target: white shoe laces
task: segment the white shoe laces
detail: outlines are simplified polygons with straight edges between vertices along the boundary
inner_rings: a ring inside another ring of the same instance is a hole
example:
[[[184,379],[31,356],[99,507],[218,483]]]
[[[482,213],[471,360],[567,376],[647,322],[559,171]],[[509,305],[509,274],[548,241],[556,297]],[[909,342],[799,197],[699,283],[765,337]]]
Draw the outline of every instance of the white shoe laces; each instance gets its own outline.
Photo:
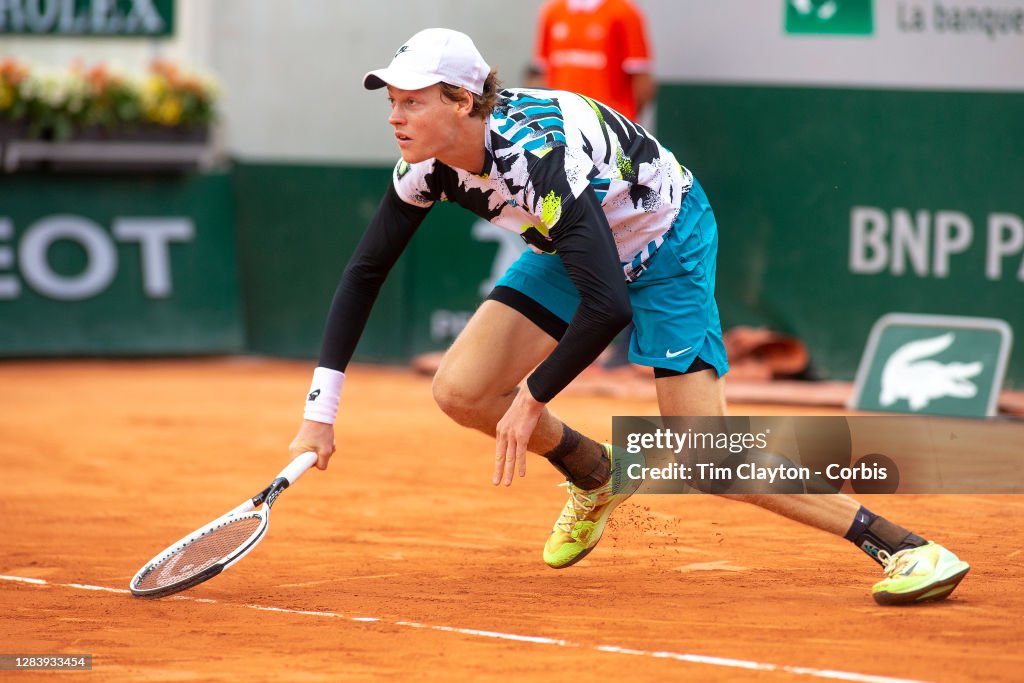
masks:
[[[907,563],[910,552],[918,548],[908,548],[892,554],[884,550],[879,550],[878,555],[878,559],[883,563],[883,572],[887,578],[891,578],[897,574]]]
[[[598,496],[591,492],[572,485],[568,480],[558,485],[568,489],[569,493],[570,503],[565,506],[555,526],[560,530],[570,535],[576,523],[596,506]]]

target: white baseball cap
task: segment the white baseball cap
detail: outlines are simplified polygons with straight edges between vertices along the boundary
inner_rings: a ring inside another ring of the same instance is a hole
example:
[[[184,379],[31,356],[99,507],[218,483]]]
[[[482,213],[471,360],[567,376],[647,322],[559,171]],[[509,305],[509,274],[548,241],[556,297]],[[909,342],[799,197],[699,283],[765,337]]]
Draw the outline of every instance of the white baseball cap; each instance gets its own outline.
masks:
[[[441,82],[461,87],[475,94],[482,94],[485,81],[491,70],[468,35],[454,30],[442,28],[428,28],[417,33],[401,46],[388,67],[368,72],[364,77],[363,84],[366,89],[373,90],[390,85],[405,90],[417,90]]]

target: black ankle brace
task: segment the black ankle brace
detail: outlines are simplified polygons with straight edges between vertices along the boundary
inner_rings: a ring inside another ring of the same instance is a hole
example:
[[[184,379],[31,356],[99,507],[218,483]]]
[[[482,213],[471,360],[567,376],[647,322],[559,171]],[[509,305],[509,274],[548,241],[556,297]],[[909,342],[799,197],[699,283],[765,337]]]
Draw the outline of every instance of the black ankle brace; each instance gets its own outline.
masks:
[[[552,465],[562,473],[568,479],[572,480],[572,474],[563,463],[562,459],[577,449],[582,438],[580,434],[563,423],[563,431],[561,439],[556,447],[543,455],[550,461]]]
[[[879,550],[884,550],[890,555],[905,549],[922,546],[928,543],[925,539],[873,513],[861,506],[856,515],[853,523],[844,537],[851,541],[867,555],[880,564],[882,563],[878,556]]]
[[[604,448],[596,442],[563,425],[563,433],[559,445],[543,455],[572,483],[579,488],[590,490],[603,485],[608,479],[610,472],[610,463]]]

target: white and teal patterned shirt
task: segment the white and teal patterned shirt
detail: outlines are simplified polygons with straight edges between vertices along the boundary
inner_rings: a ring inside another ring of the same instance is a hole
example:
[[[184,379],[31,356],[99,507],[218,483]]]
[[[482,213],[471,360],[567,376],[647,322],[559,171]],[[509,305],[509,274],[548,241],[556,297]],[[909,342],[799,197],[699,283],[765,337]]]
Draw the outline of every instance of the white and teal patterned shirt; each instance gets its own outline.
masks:
[[[481,174],[450,167],[434,159],[410,165],[401,160],[395,168],[393,180],[399,198],[410,204],[426,208],[436,201],[452,201],[500,227],[518,233],[535,251],[554,252],[550,234],[567,206],[591,186],[608,220],[627,281],[636,279],[678,216],[682,200],[693,184],[692,175],[647,131],[603,104],[571,92],[535,89],[504,89],[488,121],[485,140],[486,162]]]

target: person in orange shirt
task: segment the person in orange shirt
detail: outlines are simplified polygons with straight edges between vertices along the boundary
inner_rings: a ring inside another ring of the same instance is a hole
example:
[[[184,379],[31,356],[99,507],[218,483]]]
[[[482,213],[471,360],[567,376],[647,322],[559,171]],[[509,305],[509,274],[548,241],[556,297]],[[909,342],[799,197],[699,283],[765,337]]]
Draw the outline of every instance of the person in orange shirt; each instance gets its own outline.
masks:
[[[651,71],[651,60],[643,17],[639,9],[629,0],[550,0],[541,8],[533,64],[541,76],[537,84],[554,89],[578,92],[606,104],[635,122],[656,93]]]

